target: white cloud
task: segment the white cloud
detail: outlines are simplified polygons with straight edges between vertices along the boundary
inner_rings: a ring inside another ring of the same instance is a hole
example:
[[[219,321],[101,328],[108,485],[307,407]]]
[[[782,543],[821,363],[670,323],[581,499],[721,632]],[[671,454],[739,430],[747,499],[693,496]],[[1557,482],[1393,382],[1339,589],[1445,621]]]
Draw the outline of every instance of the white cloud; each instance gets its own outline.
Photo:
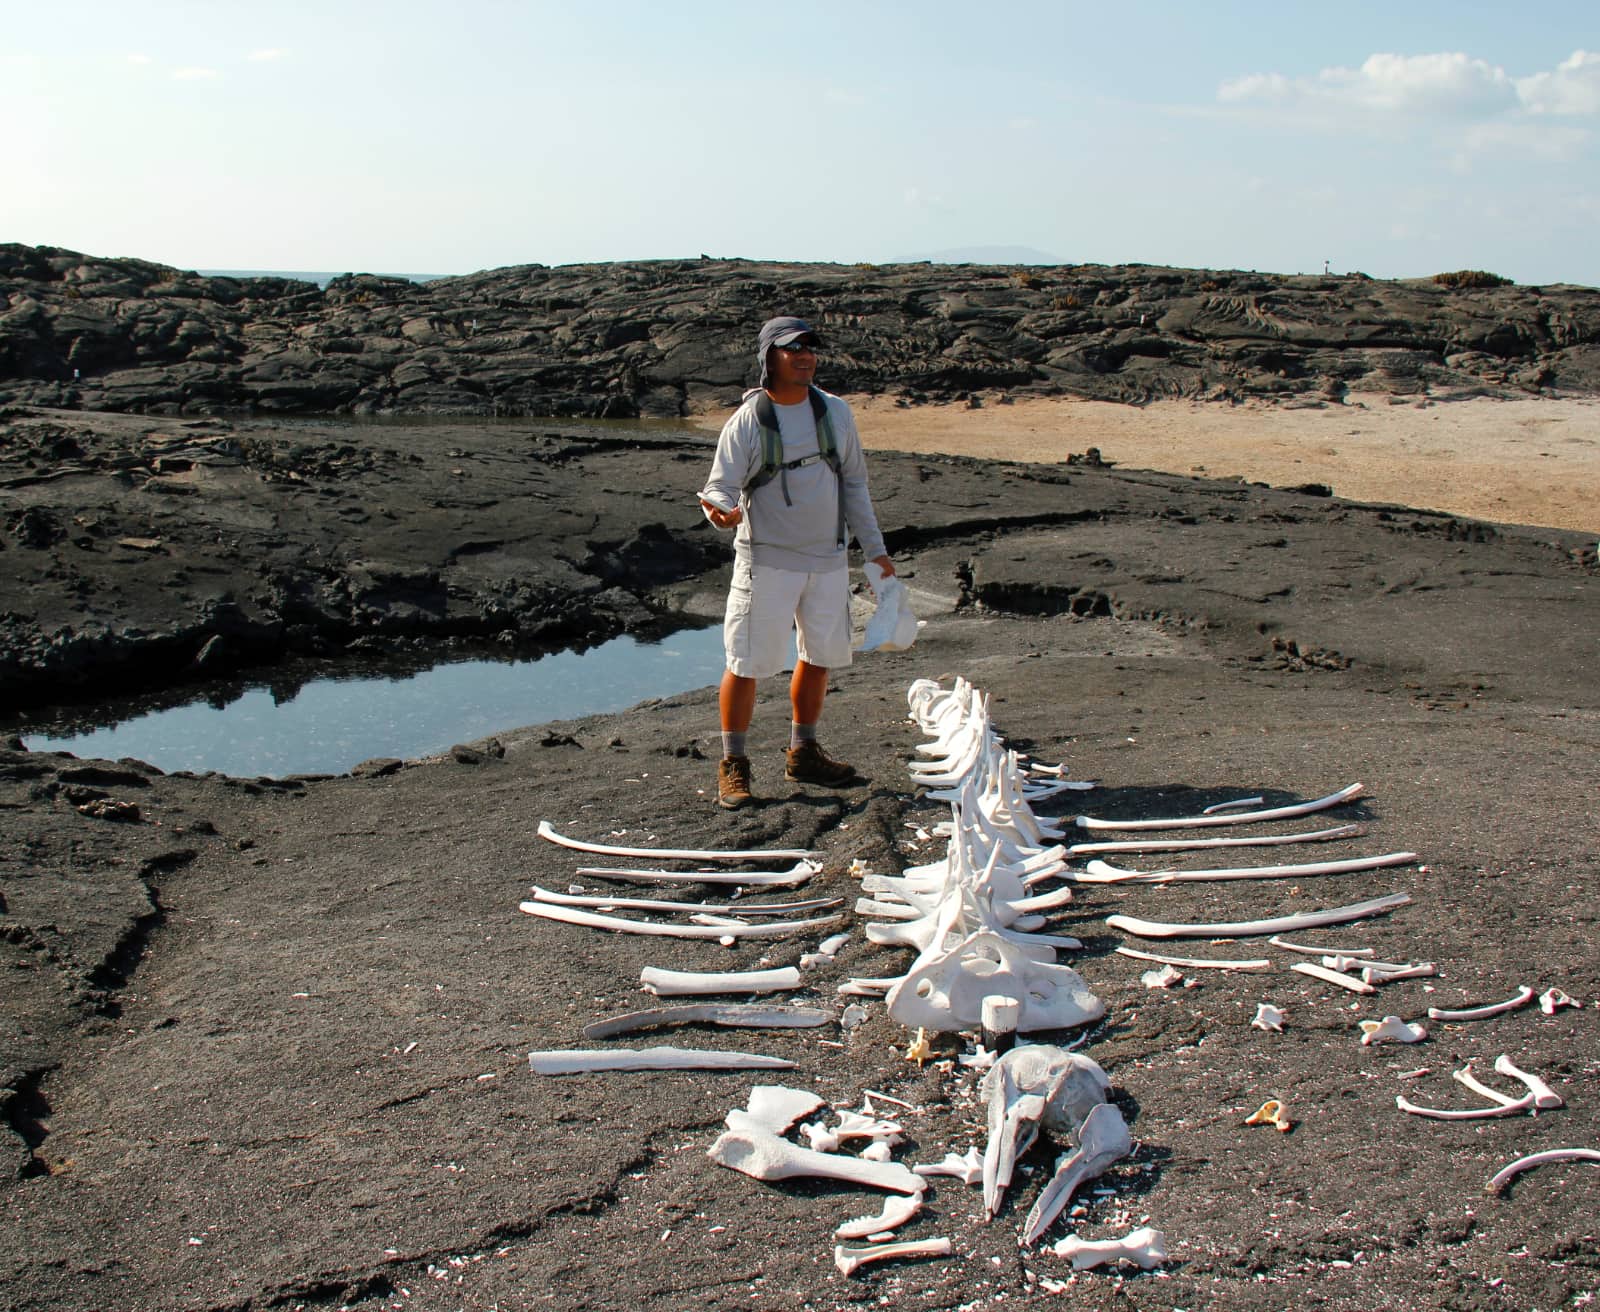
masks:
[[[825,103],[845,107],[860,107],[867,104],[867,98],[860,93],[842,88],[830,86],[824,89],[823,98]]]
[[[176,80],[207,80],[219,78],[221,74],[216,70],[203,67],[183,67],[174,71],[172,77]]]
[[[1575,115],[1600,113],[1600,54],[1578,50],[1552,72],[1543,72],[1516,81],[1516,87],[1523,104],[1533,113]]]
[[[145,54],[136,52],[127,54],[127,62],[136,65],[148,65],[154,62],[151,57]]]
[[[285,57],[289,54],[289,50],[278,48],[263,48],[251,52],[247,57],[248,61],[259,62],[274,61]]]
[[[1220,101],[1237,104],[1264,103],[1286,108],[1320,109],[1352,109],[1383,113],[1425,114],[1455,117],[1489,117],[1519,105],[1518,88],[1503,69],[1459,52],[1407,56],[1385,53],[1372,54],[1358,69],[1339,67],[1321,70],[1314,78],[1291,78],[1279,73],[1254,74],[1224,83],[1217,93]]]

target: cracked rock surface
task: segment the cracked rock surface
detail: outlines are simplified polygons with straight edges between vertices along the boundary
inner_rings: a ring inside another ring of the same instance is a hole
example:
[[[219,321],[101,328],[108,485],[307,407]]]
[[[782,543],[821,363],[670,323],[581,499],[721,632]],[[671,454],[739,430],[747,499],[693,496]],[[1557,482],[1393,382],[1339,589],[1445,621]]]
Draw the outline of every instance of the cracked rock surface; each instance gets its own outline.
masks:
[[[816,848],[826,867],[800,894],[856,895],[849,862],[890,873],[938,854],[918,837],[948,813],[907,784],[906,685],[961,673],[991,695],[994,723],[1013,745],[1101,785],[1039,810],[1126,818],[1189,813],[1245,795],[1279,806],[1363,780],[1368,794],[1327,818],[1366,824],[1363,852],[1408,847],[1426,864],[1301,881],[1082,888],[1051,924],[1086,944],[1069,962],[1109,1006],[1082,1049],[1108,1071],[1136,1146],[1046,1239],[1163,1229],[1172,1262],[1153,1274],[1080,1273],[1069,1296],[1088,1308],[1506,1308],[1574,1306],[1600,1279],[1589,1164],[1542,1166],[1494,1200],[1483,1184],[1514,1156],[1600,1137],[1600,1000],[1591,789],[1600,725],[1592,668],[1597,569],[1592,540],[1296,492],[1118,470],[874,455],[872,482],[889,543],[927,626],[909,653],[867,656],[833,678],[822,739],[870,781],[835,793],[783,781],[783,681],[764,686],[751,741],[758,805],[732,814],[714,807],[715,690],[694,690],[611,715],[498,731],[501,747],[321,779],[235,780],[2,748],[0,773],[0,1309],[685,1308],[1027,1305],[1040,1280],[1073,1280],[1069,1260],[1017,1250],[1017,1231],[1053,1159],[1030,1156],[1000,1217],[983,1227],[979,1191],[943,1178],[903,1238],[951,1237],[954,1257],[838,1274],[831,1232],[879,1200],[822,1180],[764,1185],[709,1162],[704,1152],[762,1074],[531,1075],[529,1050],[584,1045],[583,1024],[641,1006],[640,968],[745,970],[793,965],[815,940],[691,944],[604,934],[521,915],[529,884],[565,890],[582,858],[534,836],[541,818],[575,838],[648,846]],[[290,428],[38,412],[6,419],[8,506],[0,590],[16,731],[70,723],[90,672],[115,669],[164,698],[181,682],[220,689],[278,650],[249,636],[282,625],[281,647],[342,661],[479,637],[485,598],[513,636],[558,613],[623,628],[720,606],[726,551],[693,510],[709,444],[671,431],[618,440],[575,426]],[[1152,994],[1103,922],[1109,912],[1195,921],[1253,918],[1397,892],[1414,902],[1379,921],[1299,937],[1439,963],[1439,975],[1350,996],[1276,966]],[[799,1063],[778,1079],[848,1106],[875,1088],[914,1104],[898,1161],[934,1162],[984,1137],[976,1073],[902,1059],[908,1036],[873,1003],[855,1030],[674,1031],[627,1039],[767,1052]],[[1394,1110],[1395,1093],[1447,1105],[1451,1069],[1505,1052],[1567,1099],[1562,1110],[1465,1126],[1418,1122]],[[1560,987],[1589,1006],[1437,1027],[1417,1049],[1361,1048],[1358,1020],[1508,996],[1518,985]],[[806,969],[796,1002],[835,1006],[838,981],[903,971],[908,955],[867,945],[858,929],[832,964]],[[1267,1097],[1282,1098],[1296,1127],[1287,1135],[1241,1125]],[[164,681],[136,653],[159,636],[170,656]],[[1261,1001],[1287,1013],[1282,1034],[1250,1027]],[[207,470],[170,502],[144,484]],[[211,437],[239,448],[212,465],[189,452]],[[57,655],[91,633],[94,659]]]

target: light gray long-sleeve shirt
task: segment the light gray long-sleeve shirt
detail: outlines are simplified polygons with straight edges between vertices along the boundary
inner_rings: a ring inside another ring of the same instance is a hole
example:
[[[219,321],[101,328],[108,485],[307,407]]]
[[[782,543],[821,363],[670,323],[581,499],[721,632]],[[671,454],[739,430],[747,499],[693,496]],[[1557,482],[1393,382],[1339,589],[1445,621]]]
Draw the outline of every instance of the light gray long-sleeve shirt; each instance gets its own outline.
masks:
[[[735,554],[754,563],[793,571],[814,572],[835,568],[844,562],[847,550],[837,542],[839,483],[828,463],[819,459],[778,475],[749,495],[743,488],[761,467],[762,443],[752,397],[748,397],[722,428],[710,475],[699,497],[723,510],[742,509],[743,517],[735,532]],[[842,398],[823,392],[839,453],[848,536],[855,537],[868,560],[887,554],[870,497],[865,461],[852,412]],[[774,405],[786,462],[817,454],[819,447],[814,416],[808,399],[796,405]]]

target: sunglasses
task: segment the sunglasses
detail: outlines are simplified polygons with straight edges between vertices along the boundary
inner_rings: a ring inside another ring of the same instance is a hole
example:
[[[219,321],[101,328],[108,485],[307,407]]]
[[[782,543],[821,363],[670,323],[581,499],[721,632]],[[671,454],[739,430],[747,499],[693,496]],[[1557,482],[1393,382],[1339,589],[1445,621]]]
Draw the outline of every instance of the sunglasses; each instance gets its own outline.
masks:
[[[777,345],[776,349],[791,354],[804,352],[815,353],[817,348],[813,343],[799,341]]]

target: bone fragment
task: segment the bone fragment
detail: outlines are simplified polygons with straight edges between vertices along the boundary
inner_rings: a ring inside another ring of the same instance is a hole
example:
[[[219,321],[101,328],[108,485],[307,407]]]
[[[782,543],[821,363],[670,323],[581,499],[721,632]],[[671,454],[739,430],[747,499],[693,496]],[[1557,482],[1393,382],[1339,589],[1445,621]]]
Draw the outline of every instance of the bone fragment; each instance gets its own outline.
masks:
[[[1293,1127],[1293,1123],[1287,1114],[1284,1104],[1278,1099],[1270,1099],[1243,1121],[1244,1125],[1270,1125],[1282,1133],[1288,1133]]]
[[[1184,818],[1119,821],[1107,821],[1085,816],[1075,817],[1078,827],[1091,830],[1119,830],[1130,831],[1201,827],[1253,823],[1290,818],[1330,808],[1351,800],[1363,792],[1363,784],[1355,783],[1337,792],[1313,801],[1260,811],[1205,815]]]
[[[840,1137],[822,1121],[805,1124],[801,1128],[812,1150],[822,1153],[835,1153],[841,1145]]]
[[[887,1195],[880,1213],[856,1218],[839,1226],[834,1233],[836,1238],[846,1240],[865,1239],[882,1232],[894,1231],[911,1219],[920,1211],[923,1204],[923,1195]]]
[[[546,820],[540,820],[537,831],[539,836],[553,843],[577,850],[617,857],[706,861],[803,860],[811,854],[803,849],[778,849],[759,851],[730,851],[625,847],[585,842],[560,835]]]
[[[1285,835],[1239,836],[1196,839],[1148,839],[1116,840],[1071,844],[1066,849],[1066,855],[1073,857],[1127,853],[1202,850],[1239,847],[1272,846],[1312,842],[1332,841],[1361,835],[1364,831],[1360,825],[1349,824],[1321,830]]]
[[[1363,1020],[1358,1023],[1362,1032],[1361,1045],[1366,1046],[1388,1041],[1410,1044],[1427,1039],[1427,1030],[1421,1025],[1404,1022],[1400,1017],[1391,1015],[1384,1017],[1381,1021]]]
[[[850,938],[849,930],[829,936],[820,943],[817,950],[819,954],[827,956],[835,956],[844,946]]]
[[[1289,970],[1362,994],[1376,993],[1376,989],[1373,985],[1353,976],[1309,962],[1295,962],[1290,964]]]
[[[1119,954],[1136,959],[1185,968],[1233,970],[1270,970],[1272,962],[1268,959],[1230,960],[1183,958],[1149,953],[1119,945],[1114,951]]]
[[[1286,1016],[1282,1010],[1270,1003],[1260,1003],[1256,1015],[1250,1023],[1254,1027],[1264,1031],[1281,1032]]]
[[[889,1143],[875,1139],[860,1153],[864,1159],[877,1162],[886,1162],[892,1160],[892,1149]]]
[[[1292,943],[1275,934],[1268,940],[1270,944],[1291,951],[1308,955],[1333,954],[1353,957],[1358,956],[1372,956],[1373,948],[1337,948]]]
[[[1552,987],[1539,996],[1540,1010],[1547,1015],[1554,1015],[1558,1008],[1565,1007],[1581,1007],[1581,1003],[1572,998],[1559,988]]]
[[[1224,881],[1231,880],[1293,878],[1346,873],[1411,863],[1417,859],[1417,854],[1401,851],[1377,856],[1328,862],[1186,871],[1171,870],[1144,872],[1118,868],[1096,858],[1085,865],[1088,872],[1114,882],[1141,882],[1156,883]]]
[[[1164,1233],[1149,1227],[1140,1227],[1121,1239],[1091,1241],[1069,1236],[1054,1244],[1055,1255],[1071,1259],[1074,1270],[1082,1270],[1105,1264],[1129,1263],[1147,1271],[1167,1261]]]
[[[723,1132],[708,1151],[714,1161],[756,1178],[769,1181],[809,1176],[818,1176],[906,1194],[920,1194],[927,1183],[901,1163],[880,1163],[802,1148],[776,1135],[750,1129]]]
[[[640,983],[645,990],[658,996],[697,995],[735,993],[761,993],[797,989],[800,984],[800,973],[796,967],[744,972],[700,972],[676,971],[647,966],[640,971]]]
[[[848,1032],[854,1030],[866,1021],[869,1015],[867,1009],[858,1004],[850,1004],[840,1013],[839,1020],[842,1029]]]
[[[1516,1175],[1539,1166],[1560,1161],[1578,1160],[1591,1161],[1600,1164],[1600,1150],[1584,1148],[1561,1148],[1537,1152],[1515,1160],[1510,1163],[1489,1180],[1486,1187],[1487,1193],[1500,1194]]]
[[[834,1132],[841,1141],[847,1141],[854,1138],[887,1139],[899,1142],[904,1128],[898,1122],[881,1119],[871,1114],[846,1109],[838,1113],[839,1123]]]
[[[1184,937],[1248,937],[1342,923],[1386,913],[1411,901],[1409,894],[1395,893],[1364,902],[1323,910],[1256,921],[1216,924],[1173,924],[1151,921],[1117,914],[1107,917],[1107,924],[1142,937],[1159,938]]]
[[[774,1135],[782,1135],[797,1121],[824,1105],[824,1099],[813,1092],[780,1085],[757,1085],[751,1089],[745,1110],[729,1112],[728,1121],[730,1128],[758,1128]]]
[[[530,1068],[534,1073],[552,1076],[605,1071],[792,1069],[797,1064],[790,1060],[763,1055],[716,1050],[702,1050],[671,1047],[656,1047],[643,1049],[555,1050],[530,1052]]]
[[[963,1154],[948,1153],[942,1162],[916,1165],[912,1169],[918,1174],[924,1176],[952,1176],[960,1179],[967,1185],[980,1184],[983,1177],[984,1156],[974,1144]]]
[[[1030,1247],[1046,1232],[1080,1185],[1100,1175],[1114,1163],[1132,1151],[1131,1135],[1120,1111],[1114,1104],[1102,1103],[1093,1108],[1078,1129],[1078,1146],[1058,1160],[1055,1173],[1036,1201],[1027,1218],[1021,1241],[1023,1247]]]
[[[1159,970],[1148,970],[1143,972],[1140,977],[1141,982],[1147,989],[1167,989],[1182,981],[1183,977],[1181,971],[1170,965],[1165,965]]]
[[[1362,965],[1360,969],[1360,975],[1364,982],[1371,984],[1384,984],[1412,978],[1430,977],[1438,975],[1436,964],[1429,962],[1422,962],[1396,969],[1382,968],[1376,964]]]
[[[1428,1008],[1428,1014],[1431,1019],[1450,1021],[1468,1021],[1486,1018],[1514,1010],[1526,1005],[1534,999],[1534,991],[1524,985],[1515,996],[1503,1002],[1471,1008],[1450,1010],[1432,1007]]]
[[[834,1251],[835,1264],[842,1274],[848,1277],[861,1267],[870,1263],[892,1259],[931,1256],[949,1256],[953,1250],[949,1238],[934,1238],[920,1241],[904,1241],[864,1246],[836,1245]]]
[[[753,903],[742,900],[736,903],[683,902],[666,899],[657,899],[565,894],[552,892],[534,884],[531,889],[535,900],[554,904],[605,909],[655,910],[684,913],[694,912],[727,913],[737,911],[741,917],[784,915],[839,906],[844,898],[816,898],[787,902]]]
[[[1550,1088],[1546,1082],[1538,1076],[1522,1070],[1515,1066],[1507,1056],[1501,1055],[1495,1061],[1494,1068],[1498,1073],[1517,1080],[1524,1084],[1535,1099],[1535,1107],[1540,1110],[1548,1110],[1564,1106],[1564,1100]]]
[[[585,1038],[597,1039],[679,1024],[699,1023],[731,1027],[756,1028],[808,1028],[822,1026],[834,1019],[834,1013],[826,1009],[768,1004],[734,1003],[712,1004],[689,1004],[636,1011],[585,1026],[582,1032]]]
[[[1402,1096],[1396,1096],[1396,1104],[1399,1109],[1411,1114],[1431,1119],[1452,1120],[1487,1119],[1533,1110],[1535,1106],[1535,1095],[1530,1093],[1523,1098],[1507,1103],[1498,1103],[1492,1107],[1460,1110],[1423,1107],[1410,1102]]]
[[[1520,1100],[1519,1098],[1505,1094],[1480,1082],[1472,1072],[1470,1059],[1467,1066],[1460,1070],[1452,1072],[1452,1077],[1459,1083],[1493,1102],[1503,1105],[1509,1105]]]
[[[1017,1027],[1021,1017],[1022,1003],[1015,998],[1004,995],[985,996],[982,1003],[980,1035],[983,1047],[997,1055],[1011,1049],[1015,1044]]]
[[[679,938],[720,940],[724,938],[777,937],[834,924],[841,918],[836,914],[806,920],[755,924],[742,927],[687,925],[633,920],[589,912],[576,908],[525,900],[518,905],[522,912],[542,918],[590,927],[637,934]]]
[[[1202,815],[1210,815],[1240,809],[1250,806],[1259,806],[1263,804],[1265,799],[1259,795],[1214,804],[1203,809]]]
[[[579,867],[575,873],[622,882],[649,882],[679,884],[701,884],[780,888],[797,886],[807,881],[822,868],[819,863],[802,859],[789,869],[781,871],[670,871],[659,869],[637,869],[594,867]]]

